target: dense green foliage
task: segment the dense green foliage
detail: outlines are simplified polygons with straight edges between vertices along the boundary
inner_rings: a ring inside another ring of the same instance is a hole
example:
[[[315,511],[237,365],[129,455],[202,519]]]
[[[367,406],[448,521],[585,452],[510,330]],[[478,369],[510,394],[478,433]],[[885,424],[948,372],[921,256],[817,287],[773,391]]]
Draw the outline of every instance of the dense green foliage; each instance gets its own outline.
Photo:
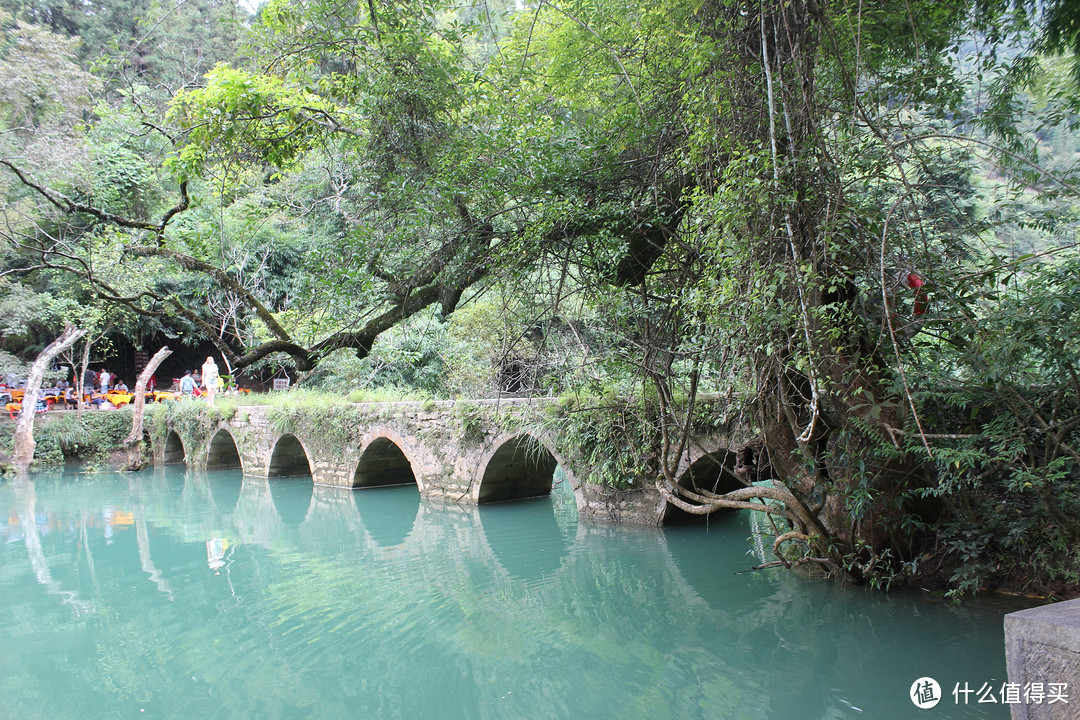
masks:
[[[1076,79],[1067,61],[1077,48],[1068,4],[915,2],[867,7],[785,2],[567,0],[517,5],[426,0],[373,3],[272,0],[253,17],[233,4],[136,7],[91,3],[83,13],[45,3],[11,7],[0,54],[5,272],[3,348],[28,357],[63,319],[78,319],[102,337],[164,337],[214,343],[230,369],[287,373],[301,384],[342,394],[373,388],[439,397],[533,391],[571,396],[555,421],[579,426],[580,452],[608,462],[613,486],[653,484],[684,512],[705,513],[759,499],[784,502],[791,530],[778,553],[872,584],[933,580],[964,590],[1002,581],[1058,593],[1080,585],[1078,316]],[[735,418],[749,439],[728,471],[748,486],[734,495],[708,491],[675,474],[691,430],[728,427]],[[732,403],[722,417],[701,417],[696,401],[702,392],[723,393]],[[44,70],[32,61],[43,51],[60,60]]]
[[[131,430],[132,416],[130,408],[110,412],[90,411],[80,413],[72,412],[60,412],[50,413],[50,417],[39,420],[35,433],[35,465],[45,468],[63,467],[64,462],[77,460],[87,466],[105,469],[123,464],[124,440]],[[12,426],[6,425],[0,432],[3,456],[12,455]]]

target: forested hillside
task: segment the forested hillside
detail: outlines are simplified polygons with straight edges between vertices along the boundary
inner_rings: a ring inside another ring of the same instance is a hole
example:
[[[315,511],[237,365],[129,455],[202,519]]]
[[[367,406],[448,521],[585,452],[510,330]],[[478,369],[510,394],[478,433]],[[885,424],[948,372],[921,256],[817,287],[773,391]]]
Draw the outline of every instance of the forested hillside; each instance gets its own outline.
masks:
[[[0,62],[0,192],[3,198],[0,361],[16,369],[70,322],[88,329],[94,358],[165,341],[212,348],[239,374],[286,373],[300,384],[334,390],[386,386],[424,397],[483,396],[506,392],[566,395],[557,421],[579,429],[580,451],[604,462],[616,487],[653,484],[691,515],[779,502],[779,557],[875,585],[920,581],[962,591],[1001,584],[1041,593],[1074,594],[1080,586],[1080,259],[1077,254],[1077,26],[1070,4],[922,1],[861,5],[700,0],[531,2],[272,0],[254,10],[226,2],[117,3],[7,2]],[[743,449],[723,469],[747,487],[724,495],[674,477],[691,430],[738,426]],[[701,393],[721,393],[732,401],[724,417],[706,416],[694,404]],[[644,438],[656,449],[646,457],[627,456]]]

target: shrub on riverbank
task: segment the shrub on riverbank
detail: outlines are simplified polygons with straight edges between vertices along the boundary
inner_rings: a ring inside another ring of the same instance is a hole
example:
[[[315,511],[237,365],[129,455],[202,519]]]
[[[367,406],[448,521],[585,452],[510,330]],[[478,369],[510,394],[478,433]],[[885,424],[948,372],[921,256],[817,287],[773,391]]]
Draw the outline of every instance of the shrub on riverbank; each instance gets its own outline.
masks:
[[[88,410],[81,413],[70,411],[54,411],[38,417],[35,422],[34,436],[36,443],[33,468],[38,469],[61,467],[68,459],[77,458],[91,467],[109,465],[113,454],[123,451],[124,440],[132,428],[132,412],[130,408],[107,411]],[[14,421],[0,426],[0,452],[6,456],[11,456],[13,448]]]

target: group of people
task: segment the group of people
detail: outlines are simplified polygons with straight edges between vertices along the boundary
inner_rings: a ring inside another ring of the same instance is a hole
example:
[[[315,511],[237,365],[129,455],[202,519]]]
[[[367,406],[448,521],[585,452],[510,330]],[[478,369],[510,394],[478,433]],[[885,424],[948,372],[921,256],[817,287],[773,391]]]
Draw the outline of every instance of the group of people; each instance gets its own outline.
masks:
[[[200,368],[186,371],[178,383],[180,396],[184,398],[206,397],[209,405],[213,408],[216,393],[224,388],[224,381],[213,358],[209,356]],[[90,406],[102,409],[110,409],[116,406],[109,399],[117,392],[130,393],[128,386],[113,373],[103,367],[97,371],[87,368],[82,375],[84,395],[90,397]],[[54,388],[38,390],[40,404],[44,406],[47,397],[52,404],[70,408],[77,408],[79,403],[78,390],[73,381],[64,379],[57,382]],[[8,400],[18,394],[4,391],[22,389],[26,382],[10,373],[0,378],[0,396],[6,395]],[[147,384],[147,391],[154,391],[156,377],[151,377]]]
[[[106,394],[110,391],[125,393],[129,392],[128,387],[122,380],[102,369],[99,373],[88,369],[84,375],[84,394],[90,397],[90,406],[102,409],[110,409],[115,407]],[[77,387],[68,379],[61,379],[52,387],[38,389],[35,401],[37,411],[43,411],[50,407],[77,408],[79,403]],[[25,390],[25,380],[7,376],[0,384],[0,396],[7,402],[15,401],[20,404],[26,400],[19,391]]]
[[[111,409],[116,407],[108,396],[109,391],[124,393],[130,392],[127,384],[115,374],[102,367],[98,372],[88,368],[83,373],[83,394],[90,397],[89,403],[91,407],[99,409]],[[67,408],[78,408],[78,396],[76,386],[65,380],[61,380],[56,386],[62,393]]]
[[[104,395],[108,393],[110,389],[125,392],[129,391],[128,386],[114,374],[103,368],[96,372],[88,367],[83,373],[83,389],[86,394],[96,393]],[[71,388],[71,384],[63,380],[58,383],[56,387],[67,390]]]
[[[206,397],[210,406],[213,406],[216,393],[225,386],[217,365],[212,357],[208,357],[200,369],[188,370],[180,380],[178,389],[182,398]],[[102,368],[98,373],[88,369],[84,374],[84,387],[87,393],[94,392],[104,398],[110,389],[128,392],[128,387],[113,374],[109,373],[106,368]],[[155,390],[156,376],[152,376],[147,382],[147,391]],[[116,384],[110,386],[110,381]]]

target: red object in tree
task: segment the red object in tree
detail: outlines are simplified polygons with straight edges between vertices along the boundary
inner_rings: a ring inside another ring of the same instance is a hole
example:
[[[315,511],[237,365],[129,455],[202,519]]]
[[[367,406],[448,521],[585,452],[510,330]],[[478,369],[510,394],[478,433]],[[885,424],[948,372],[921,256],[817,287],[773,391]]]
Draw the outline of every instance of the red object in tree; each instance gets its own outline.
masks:
[[[927,311],[929,303],[928,292],[924,289],[925,281],[917,274],[911,271],[907,276],[907,283],[909,287],[915,290],[913,315],[918,316],[923,314]]]

